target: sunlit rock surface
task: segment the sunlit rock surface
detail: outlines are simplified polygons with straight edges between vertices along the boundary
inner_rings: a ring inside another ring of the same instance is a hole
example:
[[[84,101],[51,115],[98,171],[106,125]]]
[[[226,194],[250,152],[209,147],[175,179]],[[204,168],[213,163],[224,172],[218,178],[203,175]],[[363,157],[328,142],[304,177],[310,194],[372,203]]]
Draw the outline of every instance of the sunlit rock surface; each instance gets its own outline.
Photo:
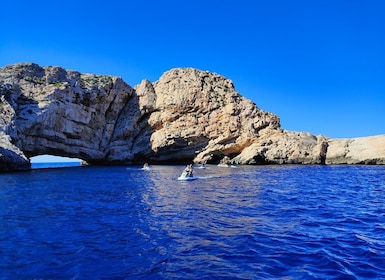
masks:
[[[351,139],[330,139],[322,135],[316,136],[303,132],[293,132],[282,130],[278,116],[259,109],[254,103],[237,93],[231,80],[217,74],[190,68],[178,68],[165,72],[154,84],[147,80],[133,88],[118,77],[82,73],[57,67],[44,67],[31,63],[8,65],[0,70],[0,171],[24,170],[30,168],[29,157],[45,154],[79,158],[90,164],[138,164],[146,161],[164,163],[184,163],[188,161],[218,163],[224,158],[234,164],[281,164],[285,163],[304,164],[385,164],[385,135]]]

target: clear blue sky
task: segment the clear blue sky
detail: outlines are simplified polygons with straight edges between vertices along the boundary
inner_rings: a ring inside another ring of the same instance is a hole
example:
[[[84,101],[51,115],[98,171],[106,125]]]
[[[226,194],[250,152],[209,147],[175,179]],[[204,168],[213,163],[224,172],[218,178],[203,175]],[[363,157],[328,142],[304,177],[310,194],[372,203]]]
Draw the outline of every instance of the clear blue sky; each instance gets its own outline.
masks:
[[[233,80],[237,91],[255,102],[259,108],[277,114],[281,119],[282,128],[295,131],[304,131],[336,138],[367,136],[385,134],[385,0],[305,0],[301,1],[231,0],[210,0],[116,1],[79,0],[53,1],[0,0],[0,67],[19,62],[34,62],[44,66],[53,65],[88,73],[118,75],[133,87],[145,78],[155,81],[167,70],[177,67],[191,67],[215,72]]]

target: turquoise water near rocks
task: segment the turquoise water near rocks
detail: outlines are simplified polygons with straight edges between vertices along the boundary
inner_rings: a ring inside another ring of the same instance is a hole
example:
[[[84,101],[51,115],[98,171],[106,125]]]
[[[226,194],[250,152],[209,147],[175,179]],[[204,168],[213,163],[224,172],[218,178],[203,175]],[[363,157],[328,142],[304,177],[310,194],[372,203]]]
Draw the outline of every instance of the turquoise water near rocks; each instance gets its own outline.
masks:
[[[51,165],[28,172],[0,174],[0,279],[381,279],[385,279],[385,166],[304,166],[298,165],[262,166],[239,166],[232,168],[209,166],[205,169],[194,168],[198,180],[187,182],[176,181],[184,166],[153,166],[150,171],[141,170],[140,166],[120,167],[81,167],[47,168]]]

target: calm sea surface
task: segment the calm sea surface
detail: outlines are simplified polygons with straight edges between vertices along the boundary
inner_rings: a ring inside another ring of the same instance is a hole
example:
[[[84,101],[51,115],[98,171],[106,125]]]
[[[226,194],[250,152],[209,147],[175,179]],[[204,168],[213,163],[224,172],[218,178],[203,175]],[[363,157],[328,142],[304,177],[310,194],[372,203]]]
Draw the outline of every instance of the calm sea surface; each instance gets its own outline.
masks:
[[[385,166],[285,166],[240,166],[233,168],[210,166],[205,169],[195,168],[195,174],[201,178],[190,182],[176,181],[184,166],[152,166],[152,171],[144,171],[137,167],[81,167],[38,169],[29,172],[0,174],[0,279],[385,279]]]

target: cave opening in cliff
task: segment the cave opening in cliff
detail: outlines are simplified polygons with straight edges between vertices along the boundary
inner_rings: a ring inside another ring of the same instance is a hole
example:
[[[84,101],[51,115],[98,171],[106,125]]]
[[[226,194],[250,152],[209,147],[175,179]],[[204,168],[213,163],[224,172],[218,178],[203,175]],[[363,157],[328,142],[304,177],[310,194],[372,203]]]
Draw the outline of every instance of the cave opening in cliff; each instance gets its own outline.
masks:
[[[79,166],[82,164],[82,160],[77,158],[73,158],[58,156],[46,154],[42,155],[35,156],[30,158],[31,164],[32,169],[45,168],[51,168],[68,167]]]

